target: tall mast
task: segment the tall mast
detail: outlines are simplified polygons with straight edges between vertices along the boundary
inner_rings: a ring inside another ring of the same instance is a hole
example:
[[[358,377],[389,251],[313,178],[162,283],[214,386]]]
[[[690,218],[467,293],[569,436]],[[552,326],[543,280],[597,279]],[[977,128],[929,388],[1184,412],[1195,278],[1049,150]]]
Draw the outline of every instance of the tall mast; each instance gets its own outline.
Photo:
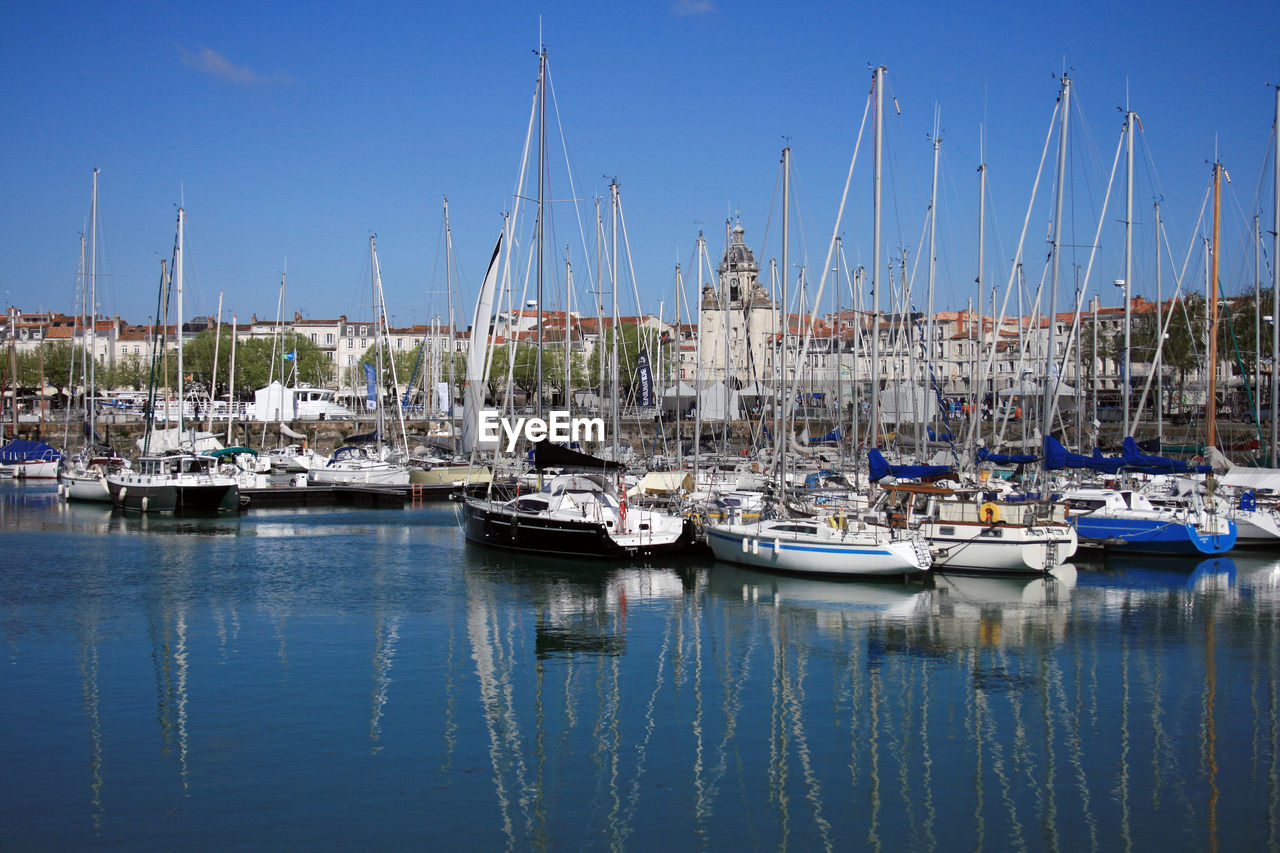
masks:
[[[676,268],[676,304],[674,346],[675,352],[671,359],[675,362],[676,394],[676,400],[677,404],[675,422],[676,432],[676,441],[677,471],[683,471],[682,434],[682,426],[683,414],[680,401],[680,385],[683,379],[680,368],[681,364],[681,344],[682,340],[681,325],[681,303],[684,295],[682,273],[678,262]]]
[[[1273,155],[1273,252],[1272,256],[1273,290],[1272,315],[1274,320],[1272,327],[1272,347],[1273,363],[1271,379],[1271,442],[1270,467],[1277,467],[1280,462],[1277,452],[1277,444],[1280,437],[1280,409],[1276,406],[1280,396],[1280,366],[1274,362],[1280,352],[1280,253],[1280,187],[1280,85],[1275,85],[1276,100],[1273,133],[1274,150]]]
[[[1124,359],[1122,372],[1123,420],[1124,434],[1127,438],[1131,433],[1130,415],[1131,375],[1131,331],[1132,277],[1133,189],[1134,146],[1133,142],[1135,113],[1127,111],[1125,125],[1127,166],[1126,171],[1126,210],[1123,296],[1125,301],[1124,331],[1125,335]]]
[[[375,242],[375,235],[371,234],[369,240],[371,259],[371,284],[375,325],[375,375],[377,379],[374,387],[376,419],[375,442],[380,457],[384,438],[385,416],[382,404],[383,361],[382,356],[382,317],[380,277]]]
[[[929,223],[929,251],[926,334],[927,348],[924,364],[925,376],[923,400],[930,400],[931,382],[933,374],[935,339],[934,301],[936,268],[936,228],[938,165],[941,140],[940,135],[940,109],[935,107],[935,118],[933,138],[933,160]],[[930,409],[927,401],[920,415],[923,422],[925,413]],[[927,445],[921,444],[922,449]]]
[[[94,442],[94,429],[96,418],[96,367],[97,358],[96,337],[96,248],[97,242],[96,233],[99,169],[95,168],[93,172],[93,184],[91,204],[89,297],[90,309],[89,339],[90,343],[88,364],[86,404],[86,412],[90,433],[88,437],[91,446]]]
[[[1064,75],[1062,79],[1061,99],[1062,103],[1057,164],[1057,182],[1053,238],[1053,255],[1049,301],[1045,385],[1045,389],[1042,407],[1042,436],[1050,436],[1058,389],[1052,379],[1056,353],[1056,312],[1057,292],[1060,275],[1060,262],[1067,146],[1070,93],[1070,78]]]
[[[693,384],[695,393],[695,402],[694,409],[695,415],[693,448],[694,456],[694,476],[696,481],[700,459],[701,430],[703,407],[700,384],[702,377],[703,336],[707,326],[703,321],[704,317],[702,298],[703,272],[702,260],[705,253],[705,237],[699,228],[695,264],[697,271],[697,295],[699,309],[697,335],[695,339],[695,371]]]
[[[603,312],[603,293],[600,289],[603,285],[604,278],[603,255],[604,237],[603,222],[600,206],[600,198],[597,193],[595,198],[596,240],[597,246],[596,259],[597,263],[595,281],[596,286],[597,330],[597,340],[598,404],[600,414],[604,412],[606,370],[603,351],[599,342],[602,338],[604,333]]]
[[[1218,290],[1220,231],[1220,205],[1222,166],[1218,161],[1213,168],[1213,224],[1209,294],[1208,397],[1206,404],[1206,445],[1216,445],[1216,398],[1217,376]]]
[[[871,358],[871,415],[870,420],[871,446],[878,447],[880,434],[879,415],[879,320],[881,273],[881,204],[882,190],[884,86],[885,66],[878,66],[873,73],[873,84],[876,99],[874,129],[873,212]]]
[[[214,395],[216,388],[216,384],[220,337],[222,304],[223,300],[223,292],[219,291],[218,308],[215,329],[215,340],[213,364],[210,381],[207,424],[207,430],[212,433]]]
[[[785,147],[782,152],[783,176],[781,287],[782,299],[782,345],[780,349],[781,376],[784,391],[782,399],[782,428],[777,438],[777,457],[778,495],[780,499],[785,498],[785,462],[792,429],[787,415],[794,397],[793,385],[787,381],[787,334],[789,330],[788,303],[789,279],[789,208],[790,186],[790,147]],[[728,366],[726,362],[726,378]]]
[[[615,178],[610,184],[611,204],[612,255],[611,260],[612,324],[611,341],[612,345],[610,375],[612,397],[612,412],[613,458],[617,460],[620,428],[620,411],[618,339],[620,328],[618,309],[618,229],[617,225],[619,201],[619,187]]]
[[[227,434],[227,443],[230,447],[232,440],[232,429],[235,417],[235,381],[237,316],[233,312],[231,327],[231,349],[229,369],[228,413]]]
[[[546,136],[546,68],[547,52],[544,45],[540,52],[540,59],[538,80],[539,120],[538,194],[537,201],[536,234],[536,245],[537,337],[536,369],[537,373],[537,392],[536,414],[541,419],[543,415],[543,400],[542,396],[543,376],[543,282],[545,198],[545,177],[547,166],[545,146]]]
[[[19,424],[18,411],[18,382],[16,344],[16,323],[17,309],[10,305],[9,312],[9,364],[12,376],[12,404],[11,408],[12,418],[12,429],[11,438],[17,441]]]
[[[447,307],[447,324],[448,344],[446,350],[446,357],[448,361],[448,386],[447,413],[450,435],[453,435],[453,409],[455,378],[453,353],[454,341],[454,324],[453,285],[452,260],[453,250],[447,196],[443,202],[446,251],[446,285]]]
[[[978,251],[978,269],[976,278],[978,315],[976,319],[974,345],[974,373],[972,379],[974,390],[974,397],[970,412],[970,416],[976,423],[980,423],[983,386],[980,362],[982,349],[981,345],[983,328],[983,279],[985,264],[985,192],[987,167],[984,161],[978,168],[980,180]],[[971,430],[970,435],[977,435],[975,431]]]
[[[1156,252],[1156,263],[1157,331],[1156,349],[1160,354],[1160,363],[1157,367],[1157,392],[1156,399],[1157,437],[1158,441],[1163,442],[1163,409],[1164,405],[1163,384],[1163,341],[1164,327],[1162,297],[1162,267],[1160,247],[1162,228],[1159,201],[1154,204],[1155,212],[1156,238],[1157,243]],[[1096,337],[1096,315],[1095,317],[1095,339]],[[1096,339],[1095,341],[1095,359],[1096,357]]]
[[[722,381],[724,418],[722,422],[720,451],[728,454],[730,413],[729,408],[731,394],[729,384],[731,357],[730,337],[732,304],[731,289],[723,286],[724,280],[720,278],[723,313],[721,313],[723,341],[723,370]],[[731,244],[731,221],[726,217],[724,232],[726,252],[728,258],[728,248]]]
[[[174,274],[176,290],[177,320],[176,331],[177,353],[177,395],[179,438],[185,429],[184,416],[184,374],[183,351],[183,243],[184,209],[180,207],[178,211],[177,233],[174,257]]]
[[[1254,355],[1254,378],[1252,389],[1254,408],[1253,416],[1256,424],[1260,415],[1261,405],[1261,321],[1261,244],[1260,215],[1255,212],[1254,221],[1255,288],[1254,311],[1255,328]]]
[[[834,273],[833,304],[835,320],[827,352],[835,354],[835,380],[836,410],[835,426],[840,435],[847,438],[847,434],[843,429],[844,398],[842,377],[843,371],[843,329],[841,295],[841,273],[842,239],[837,235],[835,242],[835,265],[830,272]],[[845,450],[841,449],[841,460],[845,461]]]
[[[566,273],[566,290],[563,357],[564,361],[564,393],[563,402],[565,410],[572,411],[571,399],[572,393],[571,379],[572,357],[572,343],[571,306],[570,296],[573,292],[573,276],[572,265],[566,245],[565,261]]]
[[[1095,294],[1091,303],[1091,312],[1093,320],[1093,326],[1091,368],[1091,408],[1093,420],[1097,423],[1097,413],[1098,405],[1097,401],[1099,360],[1098,351],[1098,326],[1100,306],[1100,298]],[[1095,434],[1095,444],[1097,443]]]

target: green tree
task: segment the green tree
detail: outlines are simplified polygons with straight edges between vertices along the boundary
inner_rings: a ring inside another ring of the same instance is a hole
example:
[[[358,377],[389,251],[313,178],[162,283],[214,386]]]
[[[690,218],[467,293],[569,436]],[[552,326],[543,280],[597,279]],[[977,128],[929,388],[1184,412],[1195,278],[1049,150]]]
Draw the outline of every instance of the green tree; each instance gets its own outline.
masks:
[[[37,357],[42,363],[43,376],[46,384],[55,388],[61,393],[66,394],[73,385],[72,377],[79,381],[79,366],[75,356],[76,351],[70,344],[58,342],[44,342],[38,347]]]
[[[321,386],[331,385],[336,371],[330,357],[307,337],[291,331],[285,333],[276,344],[269,338],[254,338],[236,343],[235,388],[237,397],[243,397],[275,380],[289,386],[298,382]],[[208,389],[213,373],[215,341],[213,329],[198,334],[183,347],[184,367],[191,381]],[[223,328],[217,346],[216,397],[225,396],[230,385],[231,331]],[[295,354],[292,360],[284,356],[291,353]]]
[[[150,357],[141,355],[126,355],[114,365],[98,370],[97,381],[100,388],[119,389],[128,389],[138,391],[145,390],[149,381],[150,367]]]
[[[408,383],[418,356],[418,346],[407,350],[393,351],[383,350],[382,367],[382,374],[379,381],[384,393],[388,399],[394,395],[402,395],[404,387]],[[378,363],[377,354],[377,343],[367,349],[359,358],[354,366],[345,369],[345,385],[360,389],[366,387],[367,377],[364,363],[376,367]]]
[[[45,342],[30,350],[17,353],[17,380],[20,387],[35,389],[40,386],[41,381],[63,393],[69,390],[72,384],[72,361],[77,351],[69,344],[57,342]],[[75,369],[78,383],[79,363],[77,358]],[[5,380],[13,381],[6,369]]]
[[[1162,362],[1170,367],[1178,377],[1178,400],[1185,400],[1186,380],[1188,374],[1199,369],[1207,355],[1205,348],[1206,329],[1205,318],[1205,301],[1203,297],[1194,294],[1172,303],[1171,309],[1173,316],[1168,321],[1168,335],[1163,344]]]

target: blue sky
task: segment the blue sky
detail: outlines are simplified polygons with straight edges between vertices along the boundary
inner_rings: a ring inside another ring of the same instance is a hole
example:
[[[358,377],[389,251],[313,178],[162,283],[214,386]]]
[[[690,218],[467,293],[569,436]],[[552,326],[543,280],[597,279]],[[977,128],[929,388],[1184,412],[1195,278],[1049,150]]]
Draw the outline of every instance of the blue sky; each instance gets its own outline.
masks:
[[[553,132],[552,198],[607,196],[608,175],[619,180],[643,310],[672,312],[675,263],[688,271],[699,226],[718,260],[727,216],[739,216],[759,260],[780,254],[780,215],[774,197],[781,147],[791,144],[796,170],[791,263],[821,267],[875,64],[885,64],[896,108],[887,119],[884,249],[919,251],[929,191],[933,108],[942,109],[937,307],[963,308],[976,273],[978,166],[984,149],[989,171],[987,282],[1004,285],[1064,67],[1074,78],[1068,241],[1091,241],[1127,98],[1143,121],[1138,167],[1135,293],[1153,295],[1151,201],[1156,195],[1179,258],[1191,236],[1215,155],[1232,174],[1224,211],[1224,278],[1229,292],[1252,286],[1253,251],[1244,232],[1260,202],[1264,229],[1271,228],[1268,149],[1280,63],[1280,24],[1270,3],[1075,3],[1067,12],[1050,4],[783,4],[711,0],[630,4],[410,3],[6,3],[0,32],[0,300],[27,310],[74,310],[79,233],[87,224],[92,168],[100,167],[100,310],[141,322],[154,312],[160,262],[172,249],[176,204],[183,199],[188,217],[187,315],[213,314],[221,290],[226,314],[274,316],[281,269],[288,268],[287,310],[315,318],[368,315],[368,236],[375,232],[389,312],[400,325],[444,313],[441,202],[447,194],[462,283],[462,325],[512,195],[536,77],[540,26],[575,182],[568,188],[559,132]],[[842,230],[852,261],[870,264],[870,142],[860,158]],[[1116,304],[1123,195],[1117,185],[1096,272],[1105,304]],[[569,204],[558,204],[548,219],[556,259],[570,249],[581,291],[587,264]],[[1052,175],[1047,173],[1028,232],[1027,275],[1037,280],[1045,252]],[[1066,263],[1084,266],[1088,250],[1076,249]]]

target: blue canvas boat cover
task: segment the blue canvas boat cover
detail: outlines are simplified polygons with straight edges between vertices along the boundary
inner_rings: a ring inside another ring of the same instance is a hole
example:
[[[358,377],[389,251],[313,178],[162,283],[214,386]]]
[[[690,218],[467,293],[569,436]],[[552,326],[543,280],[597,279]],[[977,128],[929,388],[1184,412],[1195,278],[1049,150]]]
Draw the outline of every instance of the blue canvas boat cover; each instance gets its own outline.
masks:
[[[980,447],[977,451],[976,456],[976,462],[988,462],[999,465],[1022,464],[1032,463],[1038,460],[1034,454],[1000,454],[992,453],[984,447]]]
[[[897,478],[914,479],[937,476],[948,473],[953,469],[949,466],[915,465],[890,465],[877,448],[868,451],[869,471],[869,476],[872,481],[877,481],[887,476],[892,475]]]
[[[1144,454],[1139,448],[1132,437],[1126,437],[1122,444],[1123,456],[1130,465],[1137,469],[1152,473],[1212,473],[1212,465],[1193,465],[1185,461]]]
[[[44,442],[20,439],[14,439],[0,448],[0,462],[9,463],[60,459],[61,455],[56,449]]]
[[[1044,461],[1043,465],[1046,470],[1055,470],[1065,468],[1082,468],[1104,473],[1118,473],[1127,465],[1123,457],[1105,457],[1095,448],[1092,456],[1087,456],[1070,452],[1053,436],[1049,435],[1043,438]]]
[[[1048,471],[1067,467],[1088,469],[1102,473],[1118,473],[1125,471],[1151,473],[1209,473],[1213,469],[1207,465],[1192,465],[1186,462],[1143,454],[1138,449],[1132,437],[1125,437],[1122,447],[1124,451],[1120,457],[1105,457],[1096,447],[1090,457],[1069,452],[1053,436],[1045,436],[1044,441],[1045,467]]]

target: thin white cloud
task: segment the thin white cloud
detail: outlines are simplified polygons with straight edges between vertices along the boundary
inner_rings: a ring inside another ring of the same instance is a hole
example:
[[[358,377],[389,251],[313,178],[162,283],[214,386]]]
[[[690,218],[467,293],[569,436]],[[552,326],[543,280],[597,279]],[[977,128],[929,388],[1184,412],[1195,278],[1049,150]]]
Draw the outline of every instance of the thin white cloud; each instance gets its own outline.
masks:
[[[234,64],[223,55],[209,48],[201,48],[196,52],[192,52],[180,47],[183,62],[193,68],[221,80],[241,85],[288,84],[295,82],[291,76],[281,73],[277,73],[266,75],[260,74],[245,66]]]
[[[677,17],[689,17],[710,14],[716,11],[714,3],[709,0],[675,0],[672,4],[672,10]]]

